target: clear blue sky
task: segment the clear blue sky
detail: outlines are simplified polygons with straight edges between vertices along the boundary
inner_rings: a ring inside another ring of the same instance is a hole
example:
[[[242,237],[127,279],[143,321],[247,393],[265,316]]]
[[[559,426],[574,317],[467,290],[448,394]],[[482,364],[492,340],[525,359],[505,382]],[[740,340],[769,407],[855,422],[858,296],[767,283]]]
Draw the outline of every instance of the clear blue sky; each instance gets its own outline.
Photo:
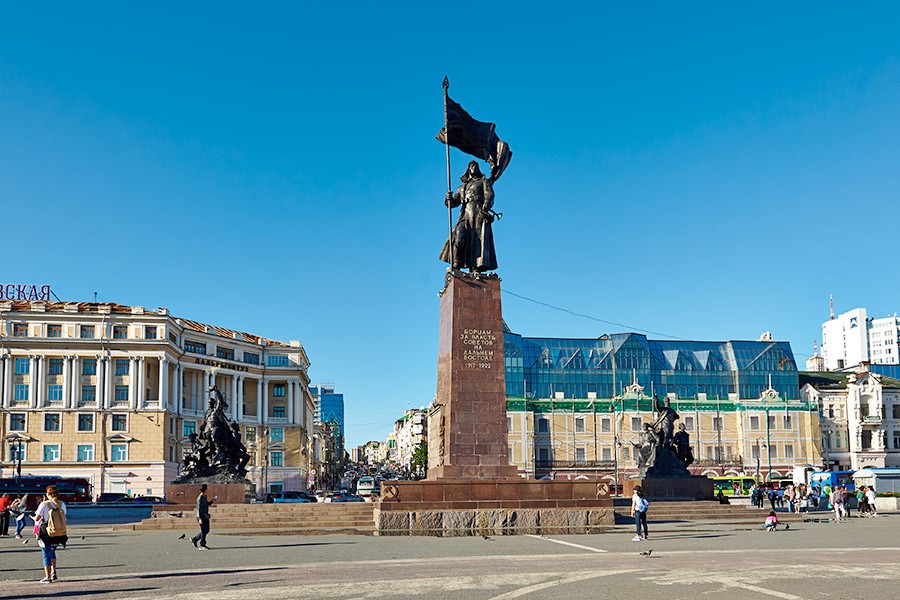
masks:
[[[877,317],[900,310],[895,223],[900,186],[900,9],[896,3],[868,3],[853,10],[844,3],[669,3],[577,8],[541,3],[307,3],[59,2],[6,4],[0,15],[0,208],[5,259],[0,281],[50,283],[62,300],[92,300],[169,308],[177,315],[286,341],[300,338],[310,355],[312,381],[332,380],[345,396],[348,444],[383,438],[404,408],[429,404],[435,392],[438,304],[445,266],[436,259],[447,232],[444,147],[433,138],[442,124],[442,77],[449,75],[451,96],[480,120],[492,121],[515,153],[496,189],[496,208],[505,214],[495,233],[504,290],[622,326],[574,316],[505,294],[504,315],[511,329],[526,336],[591,337],[639,328],[685,339],[756,339],[765,329],[792,343],[801,365],[827,316],[829,293],[840,311],[864,305]],[[453,150],[454,184],[469,157]]]

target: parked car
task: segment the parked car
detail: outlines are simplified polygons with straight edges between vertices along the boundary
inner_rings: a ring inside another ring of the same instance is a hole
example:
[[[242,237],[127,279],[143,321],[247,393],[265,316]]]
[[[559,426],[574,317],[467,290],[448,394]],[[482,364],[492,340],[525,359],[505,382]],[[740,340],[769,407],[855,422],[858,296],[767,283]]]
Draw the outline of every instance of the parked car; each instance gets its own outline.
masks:
[[[168,501],[164,497],[154,496],[139,496],[134,498],[134,502],[137,504],[168,504]]]
[[[341,492],[337,492],[329,497],[328,501],[333,502],[365,502],[364,498],[358,495],[349,493]]]
[[[97,497],[97,503],[110,503],[117,502],[121,503],[130,502],[134,502],[134,498],[126,493],[119,493],[108,492],[102,493]]]
[[[284,491],[286,492],[271,493],[267,494],[265,501],[267,503],[316,503],[318,499],[302,491]]]

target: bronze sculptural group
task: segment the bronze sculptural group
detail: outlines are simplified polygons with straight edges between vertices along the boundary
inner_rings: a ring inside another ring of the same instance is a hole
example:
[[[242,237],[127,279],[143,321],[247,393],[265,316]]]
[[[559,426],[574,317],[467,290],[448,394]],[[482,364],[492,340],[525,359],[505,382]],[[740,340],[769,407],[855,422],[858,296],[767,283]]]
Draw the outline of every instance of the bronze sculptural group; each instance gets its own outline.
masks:
[[[208,409],[198,431],[190,435],[190,448],[184,450],[182,473],[173,483],[244,483],[247,472],[246,466],[251,457],[241,439],[240,429],[237,424],[230,421],[225,413],[228,404],[216,386],[209,388],[210,395]]]
[[[684,425],[680,423],[677,434],[674,430],[674,423],[680,417],[672,407],[668,398],[663,402],[654,394],[654,406],[659,416],[651,423],[644,423],[639,443],[632,443],[635,449],[635,456],[639,470],[637,478],[656,477],[683,477],[691,475],[686,468],[694,461],[690,446],[689,437]]]

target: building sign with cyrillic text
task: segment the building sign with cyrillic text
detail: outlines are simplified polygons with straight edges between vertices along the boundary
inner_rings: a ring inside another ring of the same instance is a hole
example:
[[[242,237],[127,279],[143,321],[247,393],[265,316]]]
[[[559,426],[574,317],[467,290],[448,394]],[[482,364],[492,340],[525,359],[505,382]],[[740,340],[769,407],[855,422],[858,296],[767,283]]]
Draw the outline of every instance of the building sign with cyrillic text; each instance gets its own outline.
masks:
[[[0,301],[6,300],[11,301],[50,301],[51,291],[51,285],[19,284],[4,284],[0,283]]]

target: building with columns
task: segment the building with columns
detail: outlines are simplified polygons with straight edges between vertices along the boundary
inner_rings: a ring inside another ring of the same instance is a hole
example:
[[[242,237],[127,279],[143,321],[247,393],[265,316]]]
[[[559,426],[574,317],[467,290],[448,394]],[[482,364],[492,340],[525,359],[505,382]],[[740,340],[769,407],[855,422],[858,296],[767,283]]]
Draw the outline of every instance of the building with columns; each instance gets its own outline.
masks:
[[[21,446],[22,474],[86,477],[93,484],[93,493],[116,492],[163,496],[168,483],[179,474],[183,451],[205,416],[210,386],[216,385],[226,399],[231,418],[237,422],[252,458],[247,469],[258,490],[305,489],[313,453],[312,431],[314,406],[309,389],[308,357],[300,341],[284,343],[172,316],[166,308],[154,310],[108,303],[0,301],[0,434],[5,446],[0,467],[0,477],[13,477]]]

